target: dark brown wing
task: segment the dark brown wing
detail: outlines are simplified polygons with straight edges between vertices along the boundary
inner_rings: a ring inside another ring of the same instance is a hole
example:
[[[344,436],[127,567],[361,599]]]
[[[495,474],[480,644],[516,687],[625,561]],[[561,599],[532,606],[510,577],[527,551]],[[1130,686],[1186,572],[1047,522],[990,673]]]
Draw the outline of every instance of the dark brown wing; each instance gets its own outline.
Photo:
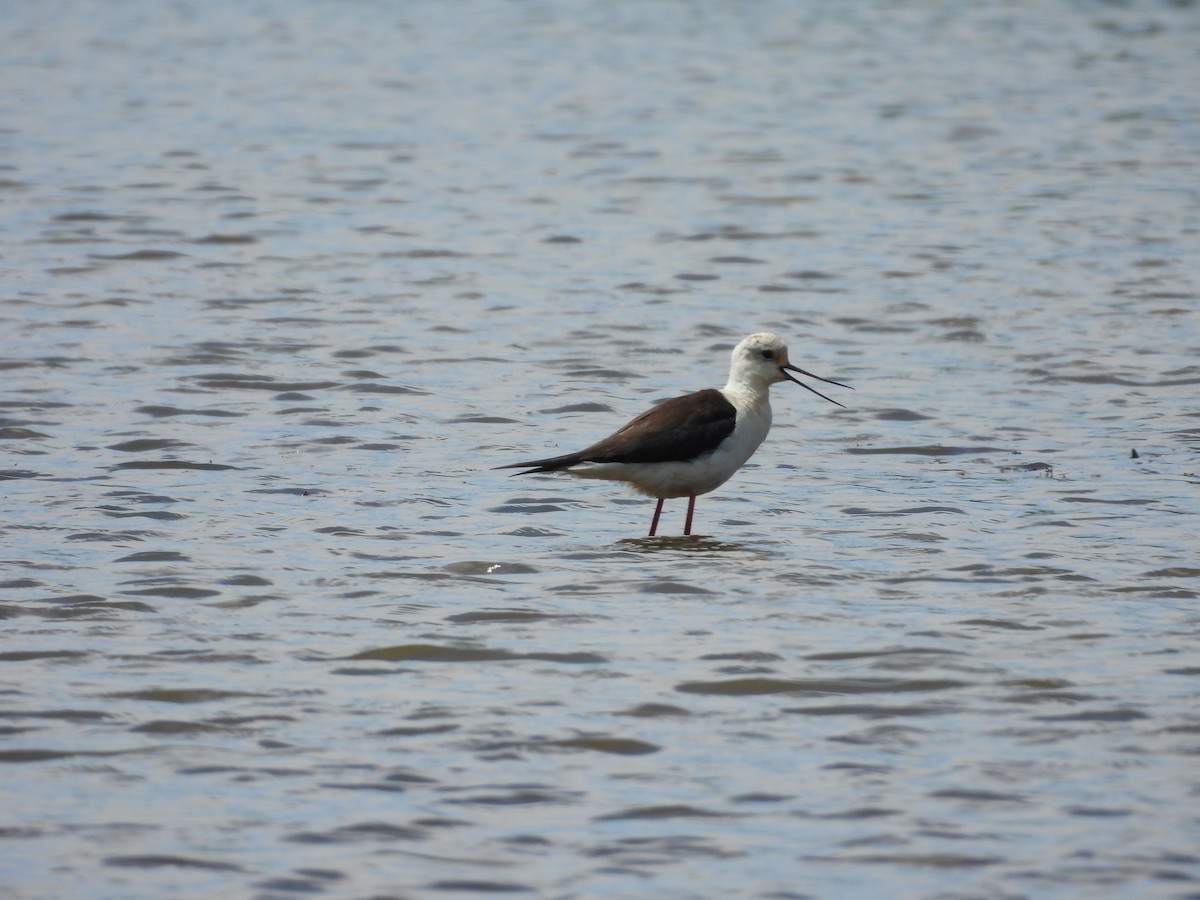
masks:
[[[638,416],[612,435],[581,451],[556,457],[502,466],[497,468],[523,468],[527,471],[514,474],[554,471],[584,462],[609,463],[649,463],[687,460],[712,452],[733,430],[736,423],[736,408],[717,389],[708,389],[665,401]]]

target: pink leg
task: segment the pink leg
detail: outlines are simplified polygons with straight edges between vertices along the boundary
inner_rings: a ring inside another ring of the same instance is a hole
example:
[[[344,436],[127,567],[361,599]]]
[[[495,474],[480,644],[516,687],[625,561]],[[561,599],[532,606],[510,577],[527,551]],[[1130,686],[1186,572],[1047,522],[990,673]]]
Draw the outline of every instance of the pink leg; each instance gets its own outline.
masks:
[[[694,494],[689,495],[689,499],[685,523],[684,535],[690,535],[692,526],[693,516],[696,498]]]
[[[656,533],[658,525],[664,502],[664,498],[658,498],[655,511],[653,517],[648,536],[653,537]]]

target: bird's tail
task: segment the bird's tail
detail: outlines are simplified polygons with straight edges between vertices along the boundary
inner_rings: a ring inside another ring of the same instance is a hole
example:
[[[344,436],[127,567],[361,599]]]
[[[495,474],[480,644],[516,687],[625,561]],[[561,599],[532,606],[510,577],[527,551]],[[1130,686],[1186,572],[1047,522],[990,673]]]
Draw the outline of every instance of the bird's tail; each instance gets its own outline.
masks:
[[[524,471],[511,473],[515,476],[528,474],[553,472],[570,467],[584,461],[578,452],[560,456],[538,460],[515,463],[494,467],[498,469],[520,468]]]

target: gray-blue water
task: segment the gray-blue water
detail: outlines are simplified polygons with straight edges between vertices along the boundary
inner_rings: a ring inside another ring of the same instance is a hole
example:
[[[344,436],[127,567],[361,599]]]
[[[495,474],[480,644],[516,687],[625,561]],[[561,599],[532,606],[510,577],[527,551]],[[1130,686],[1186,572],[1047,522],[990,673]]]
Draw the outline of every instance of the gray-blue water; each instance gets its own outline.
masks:
[[[0,111],[0,486],[0,888],[12,898],[465,897],[514,892],[539,897],[1200,897],[1200,20],[1195,3],[722,2],[46,2],[6,9]],[[581,448],[661,398],[724,382],[731,345],[761,328],[785,335],[796,364],[854,386],[842,411],[787,383],[774,388],[775,429],[746,470],[697,505],[696,540],[679,538],[685,503],[668,501],[659,540],[644,539],[654,503],[603,483],[509,476],[491,466]]]

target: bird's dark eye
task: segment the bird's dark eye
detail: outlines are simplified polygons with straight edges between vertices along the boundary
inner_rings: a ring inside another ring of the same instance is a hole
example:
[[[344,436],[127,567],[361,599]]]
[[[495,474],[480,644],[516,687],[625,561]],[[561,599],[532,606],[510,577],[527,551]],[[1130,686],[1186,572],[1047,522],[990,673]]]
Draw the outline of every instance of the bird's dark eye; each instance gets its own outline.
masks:
[[[774,351],[770,349],[765,349],[761,351],[761,357],[765,359],[774,359],[775,355]]]

